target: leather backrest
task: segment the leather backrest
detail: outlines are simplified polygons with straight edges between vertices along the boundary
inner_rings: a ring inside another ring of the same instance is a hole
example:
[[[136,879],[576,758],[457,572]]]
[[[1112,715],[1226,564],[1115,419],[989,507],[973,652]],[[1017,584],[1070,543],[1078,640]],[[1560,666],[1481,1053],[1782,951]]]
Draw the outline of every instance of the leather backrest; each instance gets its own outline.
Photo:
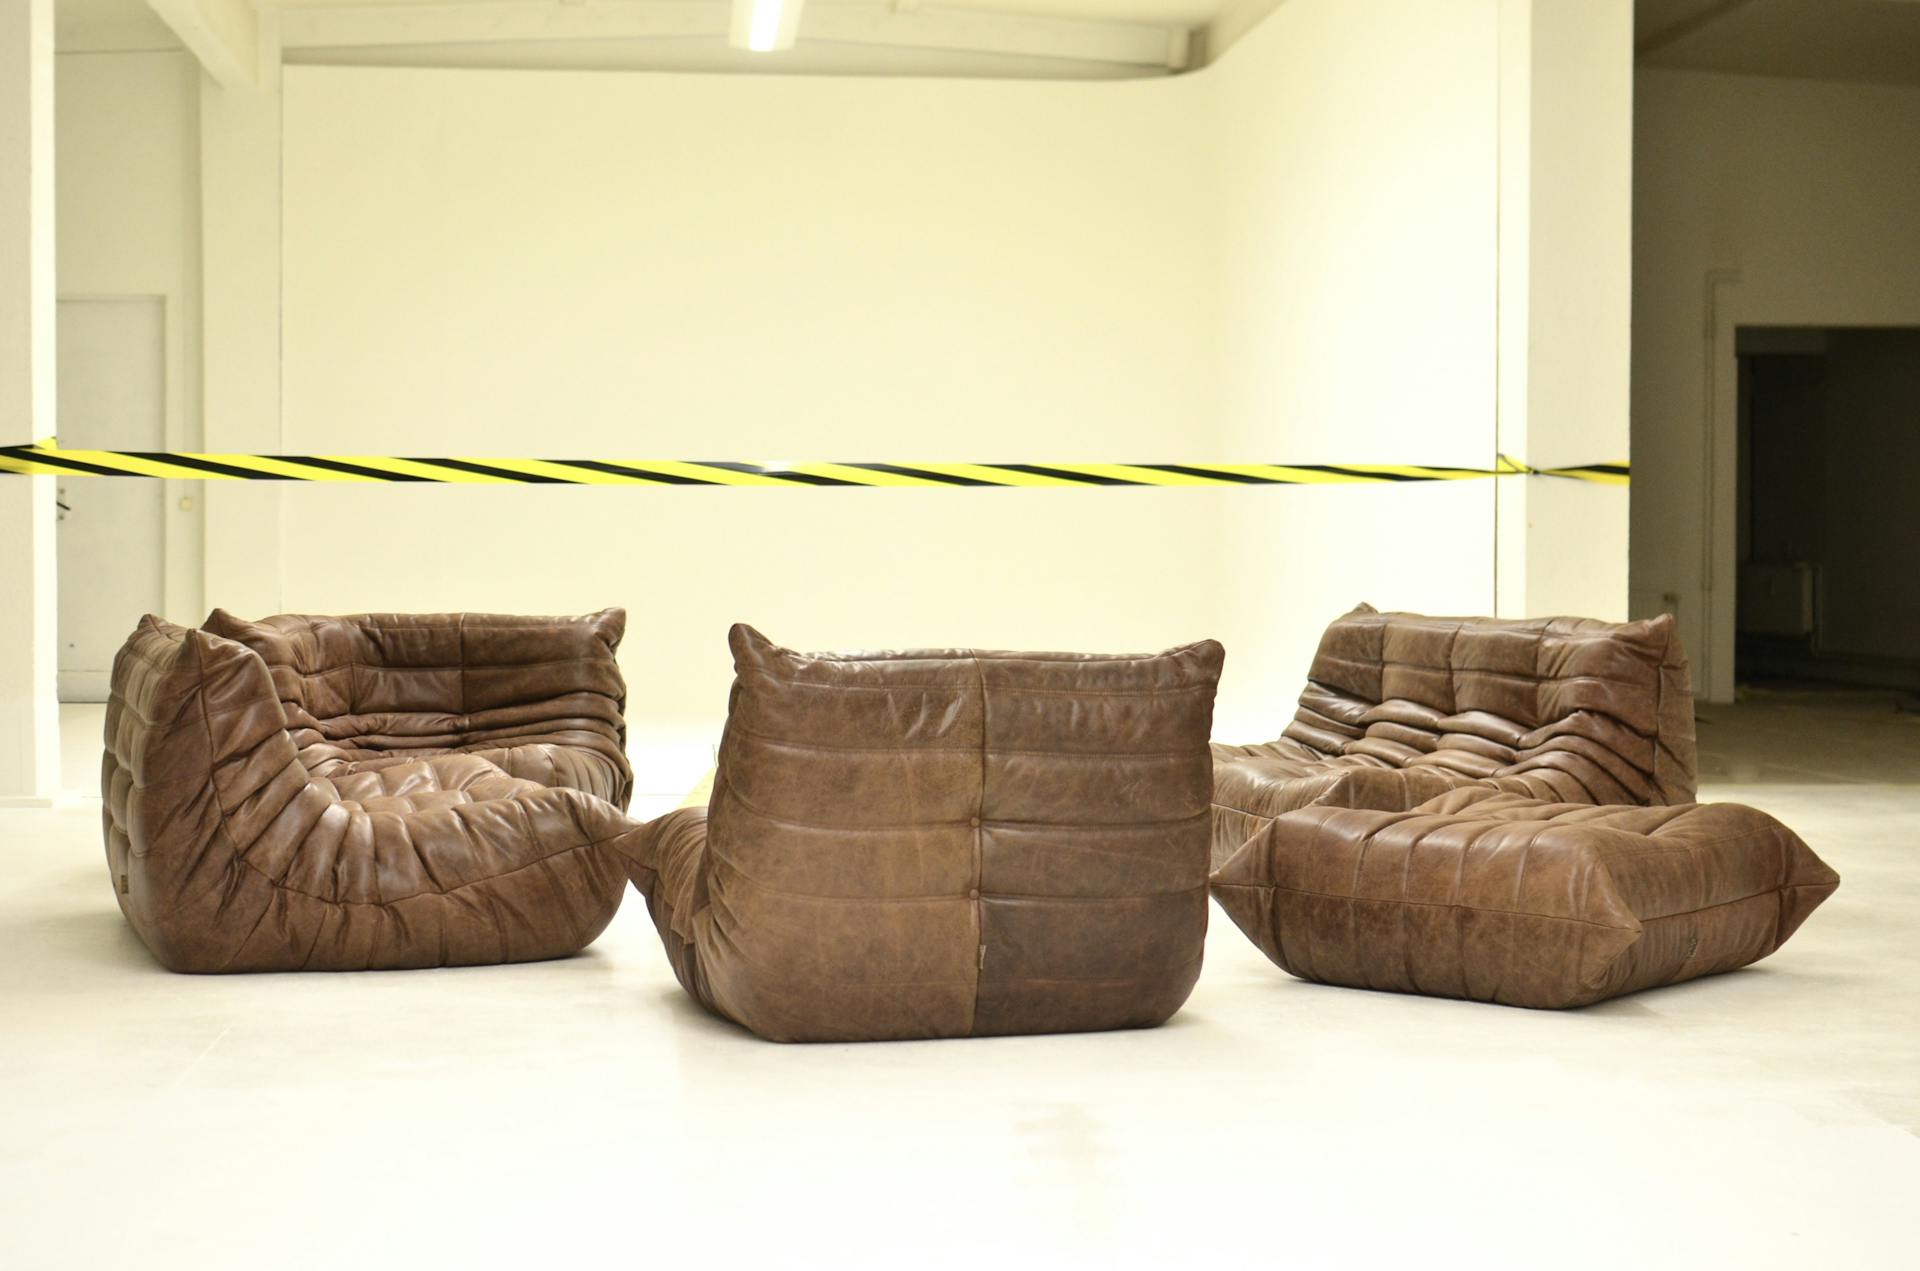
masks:
[[[1180,1006],[1197,977],[1205,931],[1211,773],[1208,737],[1223,649],[1210,640],[1148,657],[940,650],[849,654],[797,654],[739,625],[729,634],[737,672],[710,810],[709,921],[707,976],[722,1008],[759,1033],[790,1039],[877,1038],[1108,1028],[1159,1023]]]
[[[247,645],[267,663],[296,745],[310,768],[325,776],[331,761],[442,751],[547,743],[596,751],[625,774],[625,687],[615,656],[625,626],[625,611],[616,608],[578,618],[480,614],[281,615],[250,622],[216,608],[203,629]]]
[[[1334,622],[1324,634],[1287,736],[1327,756],[1363,756],[1396,766],[1434,765],[1480,779],[1551,770],[1576,783],[1598,803],[1667,804],[1692,802],[1696,787],[1695,735],[1688,668],[1671,615],[1621,624],[1574,618],[1507,620],[1382,613],[1365,604]]]

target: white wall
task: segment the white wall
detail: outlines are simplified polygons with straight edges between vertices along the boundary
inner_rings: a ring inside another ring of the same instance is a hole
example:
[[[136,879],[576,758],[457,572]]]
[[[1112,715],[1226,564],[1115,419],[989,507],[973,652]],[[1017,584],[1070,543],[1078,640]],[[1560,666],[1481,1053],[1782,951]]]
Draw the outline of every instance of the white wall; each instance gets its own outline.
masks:
[[[1499,52],[1496,3],[1309,3],[1280,6],[1203,75],[1210,95],[1200,117],[1211,151],[1212,264],[1220,309],[1218,454],[1266,461],[1491,465],[1495,422]],[[1388,489],[1370,486],[1241,491],[1219,496],[1215,629],[1230,649],[1218,735],[1239,740],[1268,736],[1287,717],[1324,623],[1359,601],[1431,612],[1492,612],[1494,487],[1488,481]]]
[[[290,67],[285,78],[284,447],[292,451],[778,459],[782,458],[1489,463],[1493,444],[1497,3],[1294,0],[1207,72],[1169,81],[1102,84],[619,75]],[[631,607],[630,663],[653,717],[711,721],[724,709],[726,623],[745,618],[800,646],[957,643],[1126,650],[1217,634],[1231,648],[1220,733],[1267,737],[1285,715],[1320,627],[1356,600],[1473,613],[1492,608],[1492,488],[1480,485],[1161,492],[810,492],[305,488],[288,492],[289,525],[325,519],[398,544],[308,552],[290,528],[282,594],[288,608]]]
[[[198,65],[184,52],[62,54],[56,59],[57,207],[58,224],[57,281],[61,299],[155,297],[162,302],[165,328],[165,431],[170,449],[201,449]],[[202,537],[200,483],[166,482],[164,615],[174,621],[198,621],[204,614],[201,580]],[[103,443],[63,425],[59,437],[64,445],[84,449]],[[114,618],[129,633],[142,614],[129,611]]]
[[[1200,176],[1187,131],[1190,88],[1002,82],[292,68],[286,73],[285,447],[292,452],[784,459],[1143,459],[1208,451],[1211,312],[1200,278]],[[1140,492],[355,490],[327,486],[290,492],[289,524],[308,516],[390,528],[402,549],[305,553],[290,533],[283,594],[289,607],[574,609],[627,604],[636,715],[710,721],[724,713],[727,623],[746,619],[799,646],[938,644],[1147,648],[1212,635],[1207,496]]]
[[[407,436],[458,437],[467,454],[514,454],[570,442],[583,455],[628,454],[924,458],[1048,453],[1147,454],[1211,425],[1205,387],[1214,312],[1199,276],[1200,164],[1191,142],[1192,82],[1074,83],[300,67],[285,73],[285,424],[287,445],[381,452]]]
[[[1715,700],[1728,700],[1733,692],[1735,445],[1735,326],[1920,325],[1920,253],[1911,250],[1920,204],[1920,90],[1642,69],[1636,84],[1632,411],[1636,467],[1632,522],[1632,582],[1636,608],[1647,611],[1676,596],[1684,638]]]
[[[1498,310],[1503,182],[1534,206],[1532,152],[1515,147],[1499,106],[1516,56],[1501,31],[1535,0],[1290,0],[1212,68],[1170,80],[1106,83],[288,67],[284,94],[198,88],[198,246],[204,289],[204,440],[210,450],[612,457],[1491,463],[1501,398]],[[1129,650],[1216,635],[1231,649],[1218,717],[1222,738],[1271,737],[1287,714],[1321,627],[1355,601],[1459,613],[1496,608],[1493,484],[1182,491],[801,491],[206,485],[205,601],[245,611],[474,608],[562,611],[626,604],[635,719],[709,732],[725,709],[725,624],[744,618],[801,647],[940,643]],[[1603,531],[1579,609],[1604,613],[1623,546]]]
[[[1284,4],[1199,78],[1209,92],[1197,116],[1212,149],[1211,230],[1223,317],[1219,353],[1221,439],[1233,451],[1302,461],[1486,465],[1492,438],[1498,167],[1498,4],[1475,0],[1412,3],[1348,2]]]

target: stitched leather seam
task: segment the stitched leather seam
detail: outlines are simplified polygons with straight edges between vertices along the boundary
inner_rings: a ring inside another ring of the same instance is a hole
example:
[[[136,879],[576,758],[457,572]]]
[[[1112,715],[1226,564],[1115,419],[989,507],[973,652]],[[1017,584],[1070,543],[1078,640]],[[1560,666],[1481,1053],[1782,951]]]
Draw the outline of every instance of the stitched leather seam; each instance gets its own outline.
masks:
[[[862,897],[848,896],[843,893],[814,893],[767,882],[742,869],[733,861],[708,847],[709,859],[725,866],[729,873],[757,890],[803,899],[859,905],[923,904],[969,900],[971,891],[979,890],[979,902],[1007,900],[1056,901],[1072,903],[1158,900],[1167,897],[1183,897],[1207,890],[1208,882],[1168,891],[1090,896],[1065,896],[987,891],[975,888],[957,892],[899,896]]]
[[[1151,654],[1094,655],[1070,654],[1051,657],[1029,653],[973,649],[915,650],[889,653],[825,652],[798,654],[791,650],[779,649],[776,654],[790,665],[796,661],[814,662],[842,666],[867,665],[900,665],[935,662],[942,663],[955,661],[961,655],[996,665],[1016,665],[1027,667],[1081,666],[1090,667],[1145,666],[1173,660],[1174,656],[1194,652],[1202,641]]]
[[[1210,883],[1202,883],[1193,886],[1158,892],[1079,896],[1005,892],[981,892],[982,901],[1026,901],[1072,903],[1106,903],[1136,901],[1154,901],[1170,898],[1182,898],[1207,891]]]
[[[471,889],[480,888],[545,864],[558,858],[606,846],[621,836],[616,835],[564,848],[510,870],[466,882],[445,891],[422,890],[382,901],[358,901],[323,897],[287,884],[273,884],[282,890],[325,904],[369,908],[386,908],[424,897],[453,897]],[[241,857],[237,857],[241,862],[271,881],[271,877]],[[509,803],[517,800],[502,800]]]
[[[1474,713],[1497,714],[1486,707],[1472,707],[1447,711],[1405,696],[1384,696],[1377,700],[1370,700],[1356,691],[1310,678],[1307,687],[1334,701],[1351,707],[1357,705],[1364,711],[1371,711],[1390,703],[1402,703],[1441,713],[1447,719]],[[1637,692],[1643,686],[1639,680],[1588,675],[1563,677],[1536,677],[1524,675],[1500,676],[1518,683],[1565,685],[1589,683]],[[1568,714],[1586,714],[1609,720],[1635,736],[1647,740],[1657,740],[1661,735],[1657,722],[1653,732],[1644,732],[1627,720],[1590,705],[1577,708]],[[1306,705],[1304,699],[1296,710],[1310,710],[1316,718],[1347,727],[1355,727]],[[1561,720],[1554,719],[1519,730],[1524,733],[1553,726]],[[1447,668],[1429,668],[1439,672]]]
[[[1015,985],[1049,984],[1098,985],[1119,985],[1144,983],[1157,981],[1202,961],[1203,953],[1168,966],[1164,970],[1128,977],[1015,976],[988,981],[996,988]]]
[[[783,739],[736,724],[733,729],[741,735],[773,745],[831,754],[881,753],[886,754],[978,754],[981,746],[840,746]],[[1017,755],[1056,758],[1134,759],[1196,758],[1196,752],[1190,749],[1158,751],[1081,751],[999,747],[992,747],[992,756]]]
[[[905,689],[935,691],[962,694],[974,691],[974,686],[946,683],[895,683],[860,685],[798,679],[779,676],[762,668],[750,667],[740,673],[759,675],[781,686],[823,689],[839,692],[854,691],[890,693]],[[1007,685],[993,685],[994,692],[1044,696],[1091,697],[1131,697],[1146,698],[1211,689],[1212,685],[1202,682],[1167,686],[1144,686],[1133,689],[1086,689],[1072,688],[1048,689]]]
[[[519,662],[423,663],[377,663],[356,659],[309,668],[291,662],[270,660],[267,654],[252,650],[273,670],[290,673],[300,681],[309,681],[356,670],[368,670],[380,672],[443,672],[467,669],[500,671],[557,666],[600,665],[617,666],[612,656],[558,657]],[[598,689],[584,687],[569,690],[576,693],[599,693]]]
[[[868,833],[925,830],[931,828],[971,828],[967,822],[957,821],[932,822],[924,821],[886,825],[851,827],[843,825],[819,824],[776,815],[760,809],[742,796],[736,785],[728,783],[727,795],[759,819],[804,829],[828,831],[836,833]],[[1034,827],[1065,830],[1094,829],[1140,829],[1152,826],[1184,825],[1199,818],[1204,813],[1196,813],[1172,820],[1147,822],[1138,820],[1106,823],[1079,821],[1067,823],[993,819],[982,819],[982,827]]]
[[[298,619],[303,625],[302,629],[319,639],[315,619],[331,623],[331,630],[345,629],[354,634],[368,634],[376,630],[389,633],[452,633],[458,629],[454,624],[425,622],[386,623],[372,620],[384,617],[415,617],[401,614],[323,615],[274,615]],[[550,633],[557,625],[569,630],[588,628],[590,620],[562,617],[556,621],[538,617],[522,623],[471,623],[469,629],[496,632]],[[296,632],[276,627],[265,621],[249,622],[243,619],[249,626],[264,627],[285,638],[295,638]],[[604,643],[604,639],[596,633],[591,637]]]
[[[1576,917],[1492,908],[1454,903],[1403,898],[1363,897],[1311,890],[1270,883],[1213,883],[1213,887],[1220,889],[1272,891],[1311,898],[1319,898],[1380,905],[1410,905],[1475,913],[1490,916],[1505,916],[1575,924],[1631,933],[1633,928]],[[1645,917],[1636,917],[1644,930],[1644,924],[1711,913],[1715,910],[1765,897],[1783,889],[1770,888],[1690,910]],[[1812,886],[1817,884],[1797,884],[1793,886]]]
[[[929,986],[965,986],[969,981],[942,977],[899,980],[846,980],[808,974],[790,965],[775,967],[751,957],[738,945],[729,951],[746,965],[763,974],[768,982],[795,981],[843,990],[884,989]],[[1079,980],[1064,976],[1053,980],[1013,977],[1003,980],[987,980],[988,985],[998,986],[1025,983],[1127,983],[1158,979],[1184,969],[1203,958],[1204,953],[1171,966],[1162,972],[1116,980]],[[798,1020],[800,1015],[783,1012],[788,1018]],[[760,993],[761,1004],[767,1007],[766,995]]]
[[[469,719],[471,714],[468,703],[468,672],[466,651],[467,629],[465,614],[454,623],[457,631],[455,638],[460,648],[460,663],[458,669],[458,679],[460,708],[459,715],[462,720]]]
[[[975,814],[971,820],[972,840],[971,898],[977,956],[969,959],[972,964],[973,992],[969,1008],[966,1032],[971,1035],[977,1023],[980,989],[987,953],[985,917],[985,905],[983,897],[986,805],[986,794],[989,766],[988,746],[990,705],[985,675],[977,651],[969,650],[968,654],[975,669],[980,697],[979,783]]]

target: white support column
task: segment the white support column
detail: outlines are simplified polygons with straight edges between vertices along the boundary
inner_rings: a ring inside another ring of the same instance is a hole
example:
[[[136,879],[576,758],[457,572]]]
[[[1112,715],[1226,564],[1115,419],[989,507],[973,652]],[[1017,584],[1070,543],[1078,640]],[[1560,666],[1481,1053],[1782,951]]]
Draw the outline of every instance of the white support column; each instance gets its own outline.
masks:
[[[38,439],[55,432],[53,0],[12,0],[0,6],[0,431],[11,445]],[[52,477],[0,476],[0,565],[7,583],[5,604],[0,604],[0,804],[50,804],[59,791],[55,498]]]
[[[1631,272],[1632,17],[1629,5],[1572,3],[1567,0],[1501,0],[1498,448],[1504,454],[1540,469],[1629,459],[1629,363]],[[1628,607],[1628,489],[1539,477],[1509,477],[1498,480],[1496,606],[1503,617],[1567,614],[1622,620]]]
[[[203,77],[200,105],[203,314],[203,417],[205,448],[212,452],[277,453],[281,450],[281,101],[276,74],[265,89],[225,88]],[[252,618],[280,612],[283,491],[276,482],[206,482],[201,495],[206,499],[204,596],[208,607],[223,607]]]

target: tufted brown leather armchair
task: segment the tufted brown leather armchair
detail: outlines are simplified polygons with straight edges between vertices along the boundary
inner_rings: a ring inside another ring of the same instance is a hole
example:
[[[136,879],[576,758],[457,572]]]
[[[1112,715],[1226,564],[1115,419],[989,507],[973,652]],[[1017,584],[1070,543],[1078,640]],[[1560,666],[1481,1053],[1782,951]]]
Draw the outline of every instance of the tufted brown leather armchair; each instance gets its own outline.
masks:
[[[385,969],[537,960],[573,954],[597,937],[617,910],[627,877],[615,843],[633,827],[618,808],[578,789],[549,787],[511,775],[476,749],[382,753],[370,763],[326,754],[310,769],[293,734],[266,662],[247,646],[203,630],[181,629],[148,615],[116,656],[106,720],[102,783],[106,853],[120,907],[162,965],[187,972]],[[358,663],[347,673],[358,699],[418,709],[414,675],[386,685],[379,668]],[[496,661],[525,665],[550,634],[537,620],[521,620],[508,636],[494,623]],[[428,660],[433,634],[390,640],[416,662]],[[512,712],[509,676],[487,690],[499,710]],[[476,740],[449,726],[447,737]]]
[[[1332,623],[1322,638],[1292,721],[1276,741],[1248,746],[1214,745],[1213,862],[1218,866],[1278,815],[1311,805],[1403,812],[1461,785],[1478,785],[1557,803],[1657,806],[1693,802],[1696,784],[1695,735],[1687,663],[1670,616],[1622,624],[1572,618],[1507,620],[1382,613],[1364,604]]]
[[[344,776],[445,754],[472,754],[539,785],[574,788],[626,807],[632,794],[632,775],[625,752],[625,685],[615,657],[625,626],[625,610],[614,608],[575,619],[486,614],[281,615],[251,622],[215,608],[202,629],[246,645],[267,662],[303,763],[315,777]]]

